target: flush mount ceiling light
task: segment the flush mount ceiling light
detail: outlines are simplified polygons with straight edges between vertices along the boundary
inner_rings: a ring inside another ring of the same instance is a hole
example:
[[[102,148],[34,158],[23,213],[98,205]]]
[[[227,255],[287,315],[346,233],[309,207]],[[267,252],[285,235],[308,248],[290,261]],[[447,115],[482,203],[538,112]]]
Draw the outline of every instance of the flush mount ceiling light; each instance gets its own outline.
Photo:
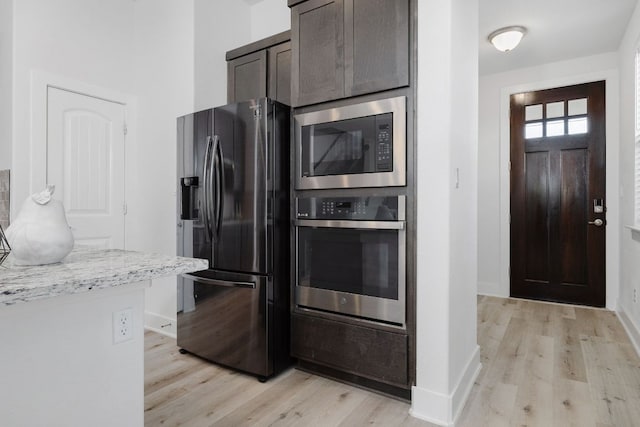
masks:
[[[519,26],[509,26],[497,30],[493,32],[488,36],[488,40],[492,43],[495,48],[503,52],[511,51],[513,49],[518,45],[526,32],[526,28]]]

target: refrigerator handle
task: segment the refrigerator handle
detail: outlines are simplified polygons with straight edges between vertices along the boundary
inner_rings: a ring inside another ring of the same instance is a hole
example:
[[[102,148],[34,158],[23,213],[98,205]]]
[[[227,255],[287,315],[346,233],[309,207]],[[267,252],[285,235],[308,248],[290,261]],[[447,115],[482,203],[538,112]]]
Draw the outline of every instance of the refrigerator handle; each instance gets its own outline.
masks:
[[[230,287],[247,288],[256,289],[256,282],[234,281],[220,280],[218,279],[204,278],[197,275],[187,273],[183,273],[182,277],[192,280],[211,285]]]
[[[217,140],[214,141],[210,136],[208,136],[203,166],[203,177],[204,183],[203,194],[204,203],[203,216],[206,234],[210,239],[212,238],[211,221],[211,209],[212,205],[211,198],[211,170],[212,164],[211,160],[212,142],[217,144]]]
[[[214,135],[214,153],[218,158],[218,166],[215,171],[216,173],[216,193],[215,208],[216,212],[215,223],[215,232],[217,239],[219,237],[223,214],[224,200],[223,194],[224,186],[224,158],[222,150],[222,144],[218,143],[220,139],[218,135]]]

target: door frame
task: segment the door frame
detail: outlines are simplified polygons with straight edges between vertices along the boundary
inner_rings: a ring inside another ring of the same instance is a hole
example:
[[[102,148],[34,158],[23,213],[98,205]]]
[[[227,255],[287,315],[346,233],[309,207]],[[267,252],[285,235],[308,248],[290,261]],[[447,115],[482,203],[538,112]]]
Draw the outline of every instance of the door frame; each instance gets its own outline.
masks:
[[[615,310],[618,305],[620,266],[618,261],[620,257],[620,206],[619,145],[619,79],[617,70],[613,69],[565,77],[521,84],[502,88],[500,95],[500,166],[499,249],[500,254],[499,267],[499,283],[495,295],[508,298],[510,291],[510,199],[511,194],[510,181],[510,95],[519,93],[542,90],[603,80],[606,82],[605,100],[606,104],[605,118],[606,122],[606,197],[607,215],[606,246],[606,309]]]
[[[30,194],[40,191],[46,186],[47,158],[47,126],[48,88],[55,88],[123,105],[127,130],[125,137],[125,149],[123,170],[125,187],[124,192],[125,201],[134,199],[134,188],[126,183],[132,183],[131,177],[136,177],[132,162],[127,159],[136,159],[136,100],[134,96],[106,88],[90,84],[66,77],[39,70],[31,70],[30,89],[30,159],[29,188]],[[124,248],[128,247],[127,231],[129,227],[129,216],[125,214]]]

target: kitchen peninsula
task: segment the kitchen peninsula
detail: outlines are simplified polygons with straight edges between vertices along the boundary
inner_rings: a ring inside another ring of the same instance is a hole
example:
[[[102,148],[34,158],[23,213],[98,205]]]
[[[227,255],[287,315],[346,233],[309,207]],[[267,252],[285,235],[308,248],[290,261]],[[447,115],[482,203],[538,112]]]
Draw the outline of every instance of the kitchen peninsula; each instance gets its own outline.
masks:
[[[43,266],[16,267],[9,260],[0,267],[0,376],[0,411],[3,425],[41,425],[142,426],[144,417],[143,317],[145,288],[151,286],[151,279],[206,269],[208,264],[206,260],[116,250],[76,249],[61,263]],[[127,322],[121,324],[123,314]]]

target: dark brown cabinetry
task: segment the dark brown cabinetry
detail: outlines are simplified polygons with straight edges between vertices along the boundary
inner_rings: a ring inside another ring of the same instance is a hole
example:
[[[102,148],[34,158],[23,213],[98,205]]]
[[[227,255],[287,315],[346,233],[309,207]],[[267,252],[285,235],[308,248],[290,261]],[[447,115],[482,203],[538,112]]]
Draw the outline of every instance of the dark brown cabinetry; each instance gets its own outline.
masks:
[[[352,96],[384,90],[409,85],[409,9],[408,0],[345,0],[345,96]]]
[[[300,106],[390,89],[409,85],[409,0],[309,0],[304,2],[289,1],[292,10],[292,106]]]
[[[344,79],[343,48],[344,42],[343,19],[343,0],[310,0],[295,6],[292,10],[292,100],[293,106],[301,106],[344,97]]]
[[[292,317],[292,355],[301,359],[394,386],[406,388],[408,383],[408,349],[407,344],[408,338],[406,334],[391,332],[379,329],[345,323],[308,315],[302,315],[294,313]]]
[[[228,82],[227,93],[227,101],[231,103],[245,101],[249,99],[267,97],[267,50],[262,50],[232,60],[227,63]]]
[[[227,52],[226,56],[227,62],[227,99],[229,103],[239,102],[262,97],[269,97],[287,105],[291,105],[291,83],[290,79],[291,71],[291,53],[290,32],[286,31],[273,36]]]
[[[340,108],[351,108],[366,102],[405,96],[407,108],[399,117],[406,121],[406,154],[400,156],[407,163],[406,185],[376,188],[365,185],[354,188],[296,188],[292,204],[305,197],[333,197],[370,196],[382,191],[386,195],[407,196],[406,257],[401,257],[407,272],[401,275],[406,283],[405,323],[397,323],[386,318],[346,311],[296,299],[292,306],[292,353],[301,369],[408,399],[416,377],[415,366],[415,208],[413,119],[415,87],[415,64],[410,53],[415,40],[416,0],[287,0],[292,13],[291,48],[291,104],[297,117]],[[292,238],[291,248],[296,254],[295,264],[300,258],[300,240],[297,236]],[[301,168],[301,157],[292,158],[291,169]],[[335,299],[335,304],[349,304],[349,298]],[[300,147],[302,136],[292,143]],[[294,264],[292,275],[299,272]],[[292,208],[293,215],[300,211]]]
[[[286,42],[269,48],[268,53],[268,62],[269,66],[268,71],[269,76],[268,93],[269,97],[287,105],[291,105],[291,42]]]

